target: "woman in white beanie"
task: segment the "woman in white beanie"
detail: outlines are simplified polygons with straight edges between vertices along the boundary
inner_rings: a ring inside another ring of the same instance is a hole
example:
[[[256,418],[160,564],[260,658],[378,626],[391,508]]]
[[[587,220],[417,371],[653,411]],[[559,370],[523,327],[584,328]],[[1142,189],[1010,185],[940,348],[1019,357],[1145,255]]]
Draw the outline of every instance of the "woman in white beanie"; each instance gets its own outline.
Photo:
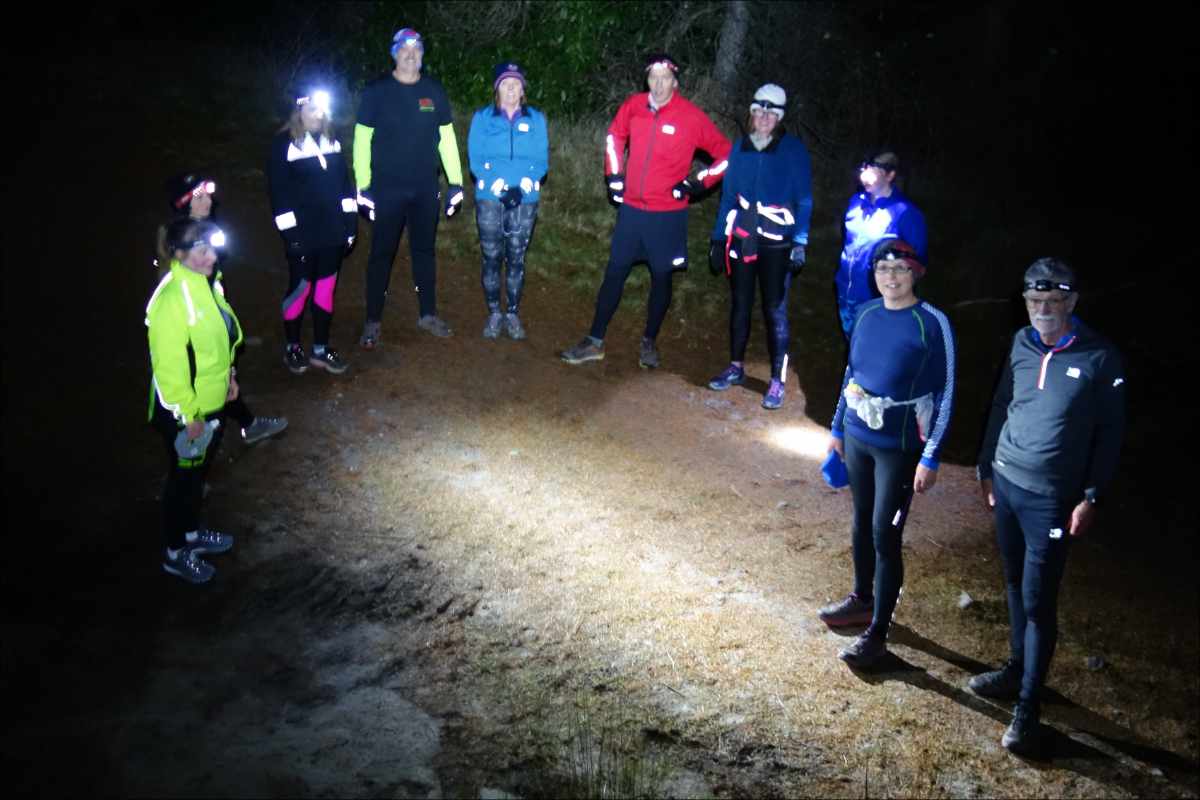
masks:
[[[745,382],[744,360],[756,287],[760,290],[771,363],[771,380],[761,405],[774,410],[782,406],[786,384],[790,336],[787,307],[790,284],[805,262],[809,223],[812,209],[810,156],[799,138],[786,132],[782,124],[787,100],[785,91],[777,84],[765,84],[756,91],[750,107],[750,131],[731,151],[709,254],[710,270],[728,275],[731,291],[730,344],[731,364],[708,384],[717,392]]]

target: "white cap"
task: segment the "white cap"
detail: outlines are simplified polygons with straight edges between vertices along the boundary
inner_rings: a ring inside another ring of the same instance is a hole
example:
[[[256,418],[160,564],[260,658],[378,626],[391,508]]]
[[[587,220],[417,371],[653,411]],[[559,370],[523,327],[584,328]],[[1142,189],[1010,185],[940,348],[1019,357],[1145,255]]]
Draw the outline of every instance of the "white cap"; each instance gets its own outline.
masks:
[[[754,95],[754,99],[750,106],[751,111],[757,109],[761,111],[774,113],[782,120],[786,106],[787,99],[785,90],[776,84],[768,83],[758,88]]]

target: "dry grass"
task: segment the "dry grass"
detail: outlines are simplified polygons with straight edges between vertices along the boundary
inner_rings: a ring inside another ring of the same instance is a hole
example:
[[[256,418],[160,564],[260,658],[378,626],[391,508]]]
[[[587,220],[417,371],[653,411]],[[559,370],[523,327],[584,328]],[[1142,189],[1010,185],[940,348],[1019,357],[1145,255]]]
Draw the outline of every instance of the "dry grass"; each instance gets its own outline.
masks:
[[[1114,736],[1116,752],[1105,759],[1078,752],[1045,767],[1015,761],[998,747],[1008,710],[976,699],[961,689],[970,673],[1003,659],[1007,633],[998,567],[984,514],[957,502],[954,488],[915,511],[909,534],[907,589],[899,609],[892,649],[901,661],[878,676],[857,676],[833,656],[845,640],[814,621],[815,607],[846,590],[849,574],[846,500],[813,482],[814,462],[769,450],[760,420],[720,420],[702,409],[684,421],[645,401],[636,384],[652,380],[662,398],[689,392],[674,376],[656,375],[620,387],[564,386],[561,396],[481,408],[468,399],[444,398],[438,422],[415,425],[419,415],[396,404],[376,403],[393,424],[388,438],[363,453],[362,476],[352,495],[376,498],[368,513],[378,521],[407,519],[405,545],[444,566],[446,582],[483,598],[466,625],[457,692],[476,699],[471,724],[480,741],[511,747],[510,761],[569,781],[572,768],[562,749],[579,738],[563,734],[583,712],[596,731],[624,731],[620,751],[635,759],[647,740],[664,743],[663,764],[698,766],[717,792],[842,796],[1119,796],[1146,791],[1195,796],[1194,775],[1149,776],[1175,752],[1179,764],[1195,759],[1195,630],[1178,628],[1169,665],[1145,633],[1122,626],[1121,601],[1090,586],[1100,554],[1080,548],[1064,594],[1063,633],[1050,684],[1074,705],[1047,707],[1051,724]],[[1102,643],[1110,668],[1092,673],[1081,664]],[[970,483],[965,469],[947,466],[943,481]],[[964,589],[978,602],[965,612],[955,602]]]

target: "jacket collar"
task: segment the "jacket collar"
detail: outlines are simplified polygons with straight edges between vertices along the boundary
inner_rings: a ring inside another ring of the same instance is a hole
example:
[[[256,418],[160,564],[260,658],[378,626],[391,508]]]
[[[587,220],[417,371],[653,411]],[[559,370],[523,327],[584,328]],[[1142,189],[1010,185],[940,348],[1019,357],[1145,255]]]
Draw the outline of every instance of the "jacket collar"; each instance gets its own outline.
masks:
[[[747,152],[751,153],[755,152],[770,153],[774,151],[778,146],[780,141],[786,134],[786,132],[777,130],[772,136],[771,140],[763,150],[759,151],[754,145],[749,134],[744,135],[741,141],[740,148],[741,152]]]
[[[1037,330],[1031,324],[1028,328],[1030,340],[1038,347],[1045,351],[1056,351],[1065,349],[1073,344],[1085,330],[1080,318],[1072,314],[1069,320],[1069,328],[1053,346],[1044,344]]]
[[[499,106],[494,103],[489,106],[493,117],[507,120],[506,116]],[[518,112],[514,115],[513,120],[530,115],[527,105],[523,103],[519,108]]]

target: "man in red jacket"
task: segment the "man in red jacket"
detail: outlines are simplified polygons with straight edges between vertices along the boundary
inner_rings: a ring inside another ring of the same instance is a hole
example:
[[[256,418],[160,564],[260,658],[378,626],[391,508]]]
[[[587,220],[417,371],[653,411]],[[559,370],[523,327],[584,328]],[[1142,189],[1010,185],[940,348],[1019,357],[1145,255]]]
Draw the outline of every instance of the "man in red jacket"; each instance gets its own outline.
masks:
[[[721,180],[732,145],[702,110],[677,93],[679,67],[670,56],[660,53],[651,55],[646,64],[648,92],[634,94],[624,102],[609,127],[606,140],[605,172],[610,201],[619,208],[608,262],[589,335],[560,355],[565,362],[575,364],[604,359],[604,335],[620,301],[624,286],[635,262],[648,261],[651,283],[647,322],[641,345],[639,364],[645,368],[656,368],[660,361],[655,341],[670,304],[673,272],[687,268],[687,211],[689,198]],[[712,166],[689,178],[697,149],[706,152],[713,160]]]

